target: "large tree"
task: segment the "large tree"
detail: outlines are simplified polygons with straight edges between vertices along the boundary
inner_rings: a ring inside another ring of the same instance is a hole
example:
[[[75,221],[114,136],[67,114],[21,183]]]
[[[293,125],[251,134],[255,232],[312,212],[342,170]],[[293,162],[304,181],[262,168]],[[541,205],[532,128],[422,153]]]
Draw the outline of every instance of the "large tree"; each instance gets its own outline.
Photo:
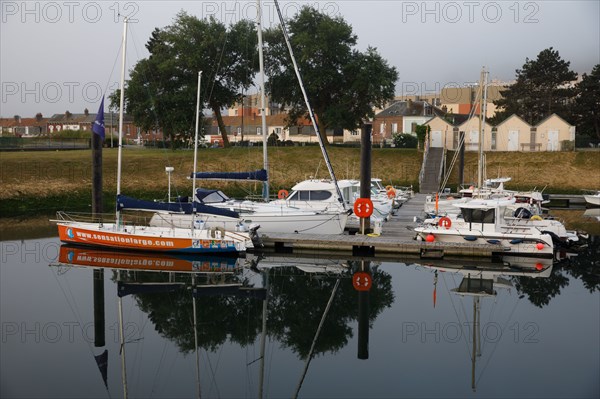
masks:
[[[311,105],[316,115],[319,129],[322,137],[327,142],[326,129],[342,128],[352,130],[360,127],[364,120],[374,116],[373,107],[380,107],[393,98],[398,74],[395,68],[390,66],[377,52],[375,48],[369,47],[364,53],[354,49],[358,38],[352,31],[352,27],[340,17],[333,18],[305,5],[298,14],[287,23],[290,40]],[[266,49],[265,53],[267,74],[269,79],[267,88],[273,101],[292,108],[288,120],[288,125],[294,125],[297,119],[308,114],[286,45],[280,27],[274,27],[265,32]]]
[[[584,73],[581,80],[576,86],[577,96],[575,100],[574,115],[576,120],[578,132],[586,134],[600,141],[600,64],[597,64],[592,70],[590,76]]]
[[[203,71],[201,103],[213,110],[225,145],[229,145],[220,109],[232,106],[239,96],[239,92],[249,87],[257,70],[257,36],[253,23],[242,20],[228,27],[213,18],[200,20],[181,11],[176,17],[173,24],[162,29],[155,28],[146,46],[150,54],[148,58],[140,60],[132,70],[125,92],[127,112],[145,129],[161,128],[165,134],[170,136],[191,134],[194,130],[198,72]]]
[[[516,70],[516,82],[501,92],[502,98],[493,103],[500,109],[493,119],[493,123],[501,122],[512,114],[516,114],[531,124],[535,124],[545,117],[555,113],[564,118],[570,119],[570,109],[569,104],[573,97],[575,92],[569,84],[577,78],[577,74],[569,69],[570,62],[563,60],[557,51],[551,47],[540,52],[535,60],[526,59],[525,63],[521,69]]]

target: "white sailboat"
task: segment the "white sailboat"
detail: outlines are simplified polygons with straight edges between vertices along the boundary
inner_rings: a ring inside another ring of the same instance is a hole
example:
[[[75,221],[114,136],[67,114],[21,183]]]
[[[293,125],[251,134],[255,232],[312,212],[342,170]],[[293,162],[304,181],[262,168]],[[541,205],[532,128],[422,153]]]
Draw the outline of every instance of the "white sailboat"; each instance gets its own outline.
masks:
[[[247,225],[260,225],[260,233],[274,233],[343,234],[348,219],[349,211],[345,209],[335,177],[325,149],[322,145],[323,154],[331,175],[334,189],[337,187],[337,204],[333,206],[326,206],[315,209],[291,202],[286,199],[269,201],[269,189],[267,143],[266,110],[265,101],[265,79],[262,34],[262,8],[259,0],[257,0],[257,24],[259,59],[259,80],[261,103],[261,110],[263,138],[263,170],[266,176],[260,179],[263,183],[263,196],[264,202],[232,200],[219,190],[214,190],[207,195],[205,190],[194,190],[194,202],[198,202],[218,208],[238,212],[243,223]],[[151,221],[151,225],[175,227],[192,224],[192,215],[170,213],[166,215],[155,215]],[[193,177],[217,179],[228,179],[231,174],[200,173],[194,172]],[[223,221],[212,218],[203,218],[195,215],[194,220],[200,221],[210,227]],[[303,92],[304,90],[298,73],[299,82]],[[315,127],[314,117],[311,112],[311,118]],[[308,100],[305,94],[305,102]]]
[[[117,207],[115,222],[111,223],[78,221],[63,212],[58,212],[56,221],[60,240],[66,243],[104,248],[108,248],[162,252],[178,252],[203,254],[216,253],[244,253],[252,244],[249,234],[242,232],[228,231],[221,229],[196,228],[190,224],[188,228],[159,227],[130,224],[124,223],[119,207]],[[122,56],[120,92],[118,165],[117,170],[117,199],[120,195],[122,155],[124,97],[124,86],[127,28],[127,19],[125,17],[122,44]]]

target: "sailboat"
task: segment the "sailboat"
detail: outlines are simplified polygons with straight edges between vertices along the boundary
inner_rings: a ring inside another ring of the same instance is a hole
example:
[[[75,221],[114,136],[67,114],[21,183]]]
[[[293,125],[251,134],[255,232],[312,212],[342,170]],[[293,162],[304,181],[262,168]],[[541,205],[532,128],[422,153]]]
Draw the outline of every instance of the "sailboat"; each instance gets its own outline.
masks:
[[[244,232],[228,231],[221,228],[196,228],[190,223],[189,228],[182,228],[160,227],[130,224],[124,222],[118,206],[114,223],[109,223],[77,220],[63,212],[58,211],[56,221],[60,240],[66,243],[97,247],[162,252],[176,252],[206,254],[215,253],[243,253],[253,245],[249,234]],[[117,178],[117,199],[120,195],[122,152],[122,142],[124,103],[124,86],[127,28],[128,21],[125,17],[122,42],[122,58],[120,88],[119,135]]]
[[[265,79],[262,34],[262,8],[259,0],[257,0],[257,25],[259,57],[259,81],[261,101],[261,110],[263,138],[263,169],[254,172],[244,173],[233,173],[197,172],[195,167],[191,177],[195,179],[244,180],[255,180],[263,182],[263,202],[234,200],[219,191],[194,190],[193,202],[237,212],[245,225],[260,225],[260,233],[269,233],[340,234],[344,232],[350,211],[345,209],[341,192],[338,186],[325,149],[321,142],[321,148],[331,175],[333,186],[337,194],[335,207],[328,207],[316,209],[301,206],[299,202],[293,204],[285,200],[285,194],[279,200],[269,201],[269,192],[266,115],[265,92]],[[155,215],[149,224],[156,226],[179,227],[183,225],[189,225],[200,217],[187,214],[180,214],[171,213],[167,215]],[[306,103],[308,101],[297,67],[290,47],[290,53]],[[310,115],[316,130],[317,126],[311,111]],[[205,222],[210,226],[214,222],[209,219]],[[317,129],[317,137],[321,140],[320,136]],[[282,27],[285,21],[281,20]],[[309,104],[306,108],[311,109]]]

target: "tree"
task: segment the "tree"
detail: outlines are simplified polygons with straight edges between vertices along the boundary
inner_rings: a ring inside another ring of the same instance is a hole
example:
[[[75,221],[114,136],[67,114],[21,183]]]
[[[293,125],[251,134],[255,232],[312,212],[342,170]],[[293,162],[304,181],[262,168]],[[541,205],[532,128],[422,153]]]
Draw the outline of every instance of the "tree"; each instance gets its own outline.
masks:
[[[427,135],[430,131],[431,129],[429,125],[417,125],[415,131],[418,140],[418,144],[417,148],[422,148],[420,147],[425,147],[421,145],[426,141]]]
[[[522,69],[516,69],[516,83],[501,91],[502,98],[493,103],[501,109],[492,119],[490,123],[498,123],[515,113],[532,125],[537,123],[544,118],[555,113],[566,119],[570,118],[569,105],[575,93],[573,88],[568,85],[577,78],[577,74],[569,69],[570,62],[562,60],[558,52],[551,47],[540,52],[535,60],[529,60],[527,57]]]
[[[216,118],[225,146],[230,146],[220,110],[234,104],[239,96],[239,92],[248,88],[257,70],[256,30],[251,22],[242,20],[228,27],[213,18],[200,20],[181,11],[176,17],[173,24],[162,29],[155,28],[145,47],[150,51],[149,57],[138,62],[130,73],[130,79],[125,90],[126,110],[143,129],[161,128],[164,133],[173,137],[177,135],[191,135],[195,126],[196,92],[199,71],[203,71],[201,103],[211,108]]]
[[[393,134],[392,139],[396,148],[417,148],[418,142],[417,137],[409,133],[399,133]]]
[[[600,140],[600,64],[597,64],[592,70],[590,75],[583,74],[582,79],[576,86],[577,96],[575,99],[574,116],[577,126],[579,132],[587,134],[595,139]]]
[[[359,128],[365,119],[374,116],[373,107],[380,107],[393,98],[398,74],[395,68],[390,66],[377,52],[375,48],[369,47],[364,53],[352,48],[356,45],[357,37],[352,31],[352,27],[340,17],[333,18],[310,7],[306,6],[287,24],[291,43],[310,102],[316,115],[318,125],[323,142],[327,143],[326,129],[342,128],[352,130]],[[265,59],[266,71],[269,79],[267,86],[272,101],[282,104],[291,108],[287,121],[289,126],[295,125],[298,118],[308,114],[282,33],[277,27],[265,31]]]

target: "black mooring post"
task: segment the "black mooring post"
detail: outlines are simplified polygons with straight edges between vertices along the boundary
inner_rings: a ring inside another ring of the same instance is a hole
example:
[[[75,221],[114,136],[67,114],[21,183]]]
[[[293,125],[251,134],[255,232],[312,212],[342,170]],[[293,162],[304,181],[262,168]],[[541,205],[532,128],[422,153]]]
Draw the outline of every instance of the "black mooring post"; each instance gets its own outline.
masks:
[[[94,317],[94,347],[100,347],[105,346],[105,312],[104,289],[104,269],[93,269],[93,279]]]
[[[369,305],[370,291],[358,291],[358,351],[357,355],[358,359],[364,360],[369,358]],[[362,261],[362,265],[361,270],[370,274],[370,261]]]
[[[364,124],[361,130],[361,144],[360,187],[360,198],[370,198],[371,191],[371,142],[372,124]],[[370,218],[360,218],[361,234],[366,234],[371,232],[370,223]]]
[[[103,138],[97,134],[92,134],[92,210],[93,218],[100,220],[103,210],[102,191],[103,187],[102,182],[102,152]]]
[[[102,152],[103,138],[97,134],[92,134],[92,216],[95,221],[101,221],[103,209],[102,190]],[[94,329],[94,346],[101,347],[105,345],[105,316],[104,285],[104,269],[94,269],[93,276]]]

